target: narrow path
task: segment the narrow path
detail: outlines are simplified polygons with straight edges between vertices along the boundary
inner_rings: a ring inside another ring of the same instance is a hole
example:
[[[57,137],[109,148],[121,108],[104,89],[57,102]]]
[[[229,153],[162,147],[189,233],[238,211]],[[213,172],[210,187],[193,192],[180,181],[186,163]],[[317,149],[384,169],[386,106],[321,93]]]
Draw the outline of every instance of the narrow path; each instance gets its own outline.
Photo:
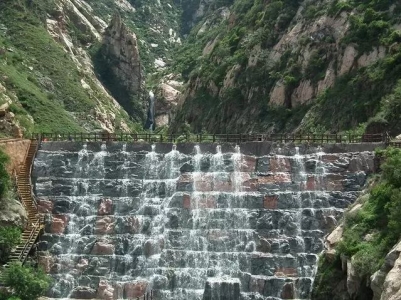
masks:
[[[23,231],[19,245],[15,248],[11,254],[8,262],[4,267],[2,274],[0,276],[0,283],[10,264],[18,261],[24,264],[28,255],[40,233],[43,228],[43,218],[39,215],[36,202],[33,195],[31,180],[31,170],[38,146],[38,140],[31,140],[30,146],[24,162],[20,169],[18,174],[16,177],[16,184],[19,197],[27,212],[28,218],[28,223]]]

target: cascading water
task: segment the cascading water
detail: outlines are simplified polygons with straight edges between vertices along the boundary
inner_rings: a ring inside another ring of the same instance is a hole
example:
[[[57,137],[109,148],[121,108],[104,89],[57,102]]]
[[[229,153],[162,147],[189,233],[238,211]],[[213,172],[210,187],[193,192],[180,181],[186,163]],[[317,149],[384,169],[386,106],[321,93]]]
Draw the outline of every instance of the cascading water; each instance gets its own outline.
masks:
[[[372,171],[373,153],[324,153],[323,149],[285,148],[273,148],[269,155],[246,155],[241,153],[242,145],[228,147],[201,145],[176,146],[114,143],[107,144],[91,143],[86,144],[54,142],[42,144],[35,161],[34,178],[40,211],[46,214],[46,229],[38,244],[40,265],[56,279],[48,295],[55,298],[104,299],[134,299],[153,289],[155,300],[196,300],[309,299],[317,262],[317,255],[323,248],[323,236],[335,226],[344,208],[355,200],[368,172]]]

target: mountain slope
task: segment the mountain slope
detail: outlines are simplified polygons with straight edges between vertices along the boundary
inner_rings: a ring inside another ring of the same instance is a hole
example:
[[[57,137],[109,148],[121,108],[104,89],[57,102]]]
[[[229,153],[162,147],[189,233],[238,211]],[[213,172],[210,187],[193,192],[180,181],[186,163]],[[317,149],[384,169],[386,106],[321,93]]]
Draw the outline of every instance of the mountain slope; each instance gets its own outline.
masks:
[[[196,131],[221,132],[291,132],[337,132],[355,129],[373,131],[390,130],[397,133],[400,128],[398,118],[400,59],[399,45],[401,41],[399,12],[401,8],[400,2],[378,1],[312,1],[290,0],[256,1],[237,0],[233,1],[212,1],[218,8],[207,15],[192,31],[176,58],[175,70],[182,73],[188,82],[173,128],[176,132],[185,121]]]
[[[44,1],[40,2],[10,1],[1,1],[0,6],[0,22],[2,30],[0,36],[0,47],[2,51],[2,58],[0,66],[0,83],[6,90],[3,102],[9,101],[9,110],[16,115],[17,123],[28,133],[34,131],[48,131],[65,132],[104,129],[109,131],[118,130],[128,131],[134,126],[126,112],[119,105],[106,91],[94,75],[90,60],[84,48],[87,43],[102,39],[101,35],[87,19],[81,15],[75,5],[68,1]],[[76,26],[82,26],[79,31]]]

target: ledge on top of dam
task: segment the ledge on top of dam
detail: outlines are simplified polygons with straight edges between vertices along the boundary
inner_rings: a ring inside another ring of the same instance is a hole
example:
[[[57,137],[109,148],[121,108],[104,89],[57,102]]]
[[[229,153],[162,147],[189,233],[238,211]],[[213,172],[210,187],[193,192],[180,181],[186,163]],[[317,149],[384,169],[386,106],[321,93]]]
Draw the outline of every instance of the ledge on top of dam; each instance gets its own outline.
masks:
[[[176,150],[184,154],[194,154],[194,145],[199,145],[201,153],[215,153],[217,145],[220,145],[222,153],[235,152],[236,143],[176,143],[158,143],[136,142],[104,141],[93,142],[71,141],[51,141],[49,142],[42,142],[40,148],[44,151],[58,151],[77,152],[81,150],[83,144],[86,144],[87,150],[97,152],[101,150],[101,145],[105,144],[108,152],[117,152],[121,151],[124,145],[127,152],[139,152],[141,151],[150,152],[153,144],[155,147],[155,152],[164,154],[170,152],[173,146],[176,145]],[[300,143],[302,144],[269,142],[265,141],[261,142],[244,142],[239,144],[241,148],[241,153],[245,155],[260,156],[269,155],[271,154],[293,156],[297,150],[300,155],[312,154],[317,152],[334,153],[361,152],[367,151],[371,152],[381,148],[385,148],[385,143],[344,143],[322,144]]]

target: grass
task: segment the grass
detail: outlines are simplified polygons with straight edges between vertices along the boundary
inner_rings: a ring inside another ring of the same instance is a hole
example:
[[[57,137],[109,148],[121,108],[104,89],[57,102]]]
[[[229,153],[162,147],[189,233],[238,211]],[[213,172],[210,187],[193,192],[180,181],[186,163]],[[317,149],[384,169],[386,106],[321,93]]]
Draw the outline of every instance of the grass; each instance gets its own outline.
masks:
[[[16,115],[16,119],[26,129],[25,133],[44,131],[51,132],[80,132],[100,128],[98,122],[88,114],[100,105],[118,116],[119,124],[123,121],[131,128],[138,128],[125,112],[116,108],[111,104],[109,99],[90,76],[79,70],[76,63],[71,57],[47,32],[44,22],[47,14],[52,14],[54,10],[52,1],[33,2],[30,7],[23,1],[13,1],[7,0],[0,3],[0,21],[2,25],[0,33],[0,46],[9,49],[0,65],[0,74],[8,93],[17,95],[11,109]],[[70,33],[77,44],[84,38],[79,35],[78,28],[69,23]],[[87,90],[81,84],[82,78],[92,88]],[[33,125],[30,119],[31,115],[35,121]],[[79,117],[85,114],[83,118]]]

